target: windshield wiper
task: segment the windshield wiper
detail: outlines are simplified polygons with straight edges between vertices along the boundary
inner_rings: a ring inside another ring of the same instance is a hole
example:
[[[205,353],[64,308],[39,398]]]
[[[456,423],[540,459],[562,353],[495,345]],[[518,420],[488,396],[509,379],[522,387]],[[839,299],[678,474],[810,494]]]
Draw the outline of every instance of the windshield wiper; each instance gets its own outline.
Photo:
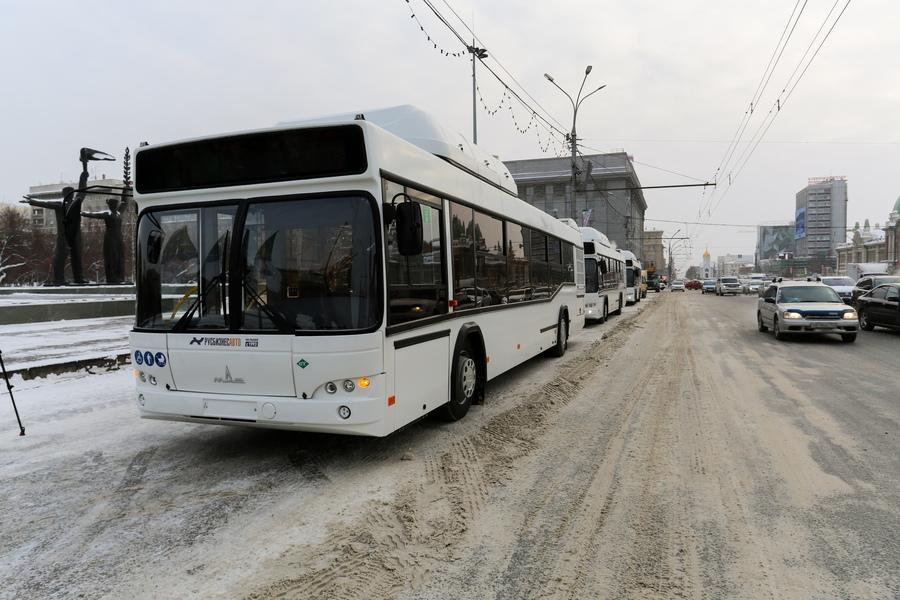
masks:
[[[257,305],[270,319],[280,332],[285,333],[294,333],[294,328],[282,315],[274,311],[261,297],[256,290],[251,286],[247,280],[247,268],[245,264],[241,276],[241,287]],[[249,231],[245,231],[241,241],[241,256],[246,258],[246,253],[249,236]],[[242,310],[242,319],[246,317],[246,310]]]
[[[226,231],[223,237],[223,241],[219,257],[219,273],[211,278],[203,291],[197,295],[196,299],[191,304],[185,313],[173,327],[173,331],[183,331],[192,318],[194,314],[208,294],[213,289],[220,288],[223,292],[225,291],[226,265],[228,255],[230,236],[230,232]],[[228,324],[227,298],[225,294],[221,294],[220,296],[222,313],[221,314],[225,323]],[[215,249],[218,243],[212,247]]]
[[[244,290],[257,305],[270,319],[282,333],[292,333],[294,329],[283,316],[272,309],[261,297],[258,293],[247,281],[246,277],[242,277],[242,287]]]
[[[207,285],[202,292],[198,294],[185,313],[172,328],[172,331],[183,331],[192,318],[203,301],[207,296],[211,290],[218,288],[224,289],[225,279],[225,273],[220,273],[210,279]],[[227,314],[223,309],[223,316],[227,321]],[[224,296],[223,299],[222,297],[224,310]]]

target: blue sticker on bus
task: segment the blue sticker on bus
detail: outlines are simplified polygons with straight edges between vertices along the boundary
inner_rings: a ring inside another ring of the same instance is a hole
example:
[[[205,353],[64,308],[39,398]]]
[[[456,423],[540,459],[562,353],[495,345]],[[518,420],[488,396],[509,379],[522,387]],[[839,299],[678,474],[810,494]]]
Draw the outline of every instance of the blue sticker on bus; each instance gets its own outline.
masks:
[[[148,351],[146,352],[145,352],[143,357],[145,362],[147,366],[153,366],[154,364],[154,356],[152,352]]]
[[[143,363],[143,356],[140,350],[136,350],[134,354],[134,359],[136,364],[138,365],[142,365]]]
[[[155,355],[155,361],[157,366],[161,367],[165,367],[166,365],[166,358],[163,352],[157,352]]]

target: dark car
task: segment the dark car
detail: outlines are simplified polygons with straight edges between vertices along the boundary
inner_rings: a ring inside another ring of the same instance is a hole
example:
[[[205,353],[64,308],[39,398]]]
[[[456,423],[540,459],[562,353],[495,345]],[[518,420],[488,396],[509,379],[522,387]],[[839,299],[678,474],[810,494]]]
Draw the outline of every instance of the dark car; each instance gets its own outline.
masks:
[[[878,286],[868,293],[857,298],[857,310],[860,327],[865,330],[869,331],[873,330],[875,326],[879,326],[894,329],[900,329],[900,283],[890,283]]]
[[[867,275],[860,278],[856,283],[852,293],[851,304],[855,306],[859,297],[867,293],[879,285],[890,283],[900,283],[900,276],[878,275]]]

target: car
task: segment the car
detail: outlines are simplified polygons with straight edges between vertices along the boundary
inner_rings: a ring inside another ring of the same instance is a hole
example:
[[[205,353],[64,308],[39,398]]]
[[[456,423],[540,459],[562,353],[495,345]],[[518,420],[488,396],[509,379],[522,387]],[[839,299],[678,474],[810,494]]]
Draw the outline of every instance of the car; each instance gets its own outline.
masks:
[[[657,277],[648,279],[647,285],[648,291],[652,291],[659,292],[661,291],[661,280]]]
[[[887,283],[900,283],[900,276],[876,275],[865,275],[857,281],[852,292],[851,303],[855,307],[859,297],[880,285]]]
[[[758,295],[760,287],[764,285],[763,281],[756,279],[749,280],[744,288],[744,293],[748,295]]]
[[[702,290],[702,282],[695,279],[693,279],[688,281],[685,285],[686,289],[691,290]]]
[[[871,331],[877,326],[893,329],[900,329],[900,283],[890,283],[880,285],[857,299],[857,309],[860,328],[867,331]]]
[[[786,334],[839,334],[845,343],[855,342],[860,325],[857,312],[853,308],[846,305],[832,288],[816,281],[775,281],[769,285],[758,300],[757,315],[758,331],[765,332],[772,328],[776,340],[783,340]]]
[[[741,285],[737,277],[733,276],[726,276],[720,277],[716,280],[716,287],[715,291],[716,295],[723,296],[727,294],[732,294],[736,295],[741,293]]]
[[[685,291],[685,285],[684,281],[680,280],[675,280],[671,282],[670,291],[673,292],[678,291],[683,292]]]
[[[821,278],[822,283],[834,289],[844,302],[848,304],[852,303],[854,283],[852,279],[845,276],[826,276]]]
[[[703,294],[712,293],[716,293],[716,280],[709,279],[703,281],[701,289]]]

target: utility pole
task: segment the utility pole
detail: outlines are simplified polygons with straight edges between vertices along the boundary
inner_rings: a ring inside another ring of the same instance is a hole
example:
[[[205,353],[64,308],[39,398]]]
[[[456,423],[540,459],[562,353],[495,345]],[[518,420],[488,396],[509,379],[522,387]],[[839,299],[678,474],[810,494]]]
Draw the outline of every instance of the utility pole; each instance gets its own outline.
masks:
[[[478,48],[475,44],[476,41],[473,37],[473,43],[466,48],[472,54],[472,101],[473,111],[472,115],[473,119],[473,143],[477,144],[478,140],[477,135],[477,94],[476,71],[476,58],[480,60],[489,56],[485,48]]]
[[[673,269],[672,246],[673,240],[680,231],[680,227],[672,236],[669,241],[668,250],[669,252],[667,270],[668,274],[668,278],[670,282],[672,281],[673,273],[672,274]]]
[[[568,200],[569,205],[566,210],[566,217],[575,218],[575,190],[577,183],[577,167],[576,163],[577,149],[577,135],[576,130],[577,112],[582,102],[595,93],[606,87],[605,83],[583,97],[581,96],[586,80],[592,69],[591,64],[586,67],[583,80],[577,95],[575,99],[558,85],[550,74],[545,73],[545,78],[565,95],[569,99],[573,109],[573,121],[571,133],[566,136],[571,145],[571,187]]]

